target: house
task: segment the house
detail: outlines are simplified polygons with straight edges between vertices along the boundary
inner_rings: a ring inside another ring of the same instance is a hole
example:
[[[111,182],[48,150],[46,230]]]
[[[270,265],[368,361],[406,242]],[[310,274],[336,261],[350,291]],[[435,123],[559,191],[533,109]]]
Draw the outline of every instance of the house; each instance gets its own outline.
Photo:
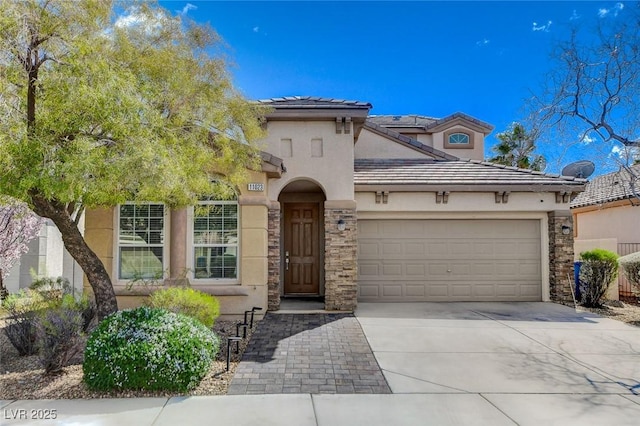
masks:
[[[62,277],[68,280],[74,294],[82,292],[83,276],[82,270],[64,247],[61,235],[54,223],[50,219],[45,219],[38,235],[27,244],[28,250],[13,265],[4,283],[9,293],[15,293],[21,289],[28,288],[36,278],[49,277],[53,278]]]
[[[136,305],[151,288],[127,285],[131,278],[170,271],[163,278],[168,284],[186,276],[194,287],[218,296],[224,315],[239,315],[254,306],[277,310],[283,296],[322,296],[327,310],[353,310],[359,301],[571,301],[571,290],[567,277],[573,273],[573,236],[569,200],[584,189],[585,180],[501,166],[483,161],[484,139],[493,126],[460,112],[441,119],[418,116],[370,116],[370,103],[311,97],[288,97],[258,101],[272,109],[266,118],[267,135],[262,142],[262,170],[251,173],[247,187],[238,188],[237,200],[202,200],[206,210],[190,208],[169,211],[160,203],[87,211],[85,237],[111,273],[121,308]]]
[[[632,173],[636,176],[640,176],[640,163],[630,167],[630,171],[624,169],[593,178],[587,185],[585,191],[579,194],[570,204],[574,222],[575,254],[577,260],[580,252],[597,248],[607,249],[622,255],[640,251],[640,182],[633,178]],[[635,299],[631,286],[622,274],[618,279],[618,289],[613,285],[607,297],[611,299],[628,298]]]

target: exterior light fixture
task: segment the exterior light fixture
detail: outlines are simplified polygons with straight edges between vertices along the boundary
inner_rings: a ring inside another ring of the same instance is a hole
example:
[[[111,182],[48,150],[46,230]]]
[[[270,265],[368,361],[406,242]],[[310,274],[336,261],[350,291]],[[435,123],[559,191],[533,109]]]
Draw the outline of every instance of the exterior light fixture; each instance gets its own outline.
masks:
[[[338,230],[340,231],[344,231],[346,228],[346,224],[344,220],[343,219],[339,219],[337,223]]]
[[[570,234],[571,230],[570,226],[566,225],[562,225],[562,234],[566,235]]]

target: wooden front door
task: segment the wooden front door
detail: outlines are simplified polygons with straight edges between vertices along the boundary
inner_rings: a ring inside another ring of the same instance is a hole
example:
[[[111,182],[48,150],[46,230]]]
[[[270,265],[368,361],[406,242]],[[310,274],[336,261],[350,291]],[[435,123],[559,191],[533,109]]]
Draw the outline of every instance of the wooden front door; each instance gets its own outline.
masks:
[[[319,232],[319,205],[315,203],[285,203],[284,208],[284,249],[283,258],[285,263],[284,268],[284,294],[319,295],[319,266],[320,261]]]

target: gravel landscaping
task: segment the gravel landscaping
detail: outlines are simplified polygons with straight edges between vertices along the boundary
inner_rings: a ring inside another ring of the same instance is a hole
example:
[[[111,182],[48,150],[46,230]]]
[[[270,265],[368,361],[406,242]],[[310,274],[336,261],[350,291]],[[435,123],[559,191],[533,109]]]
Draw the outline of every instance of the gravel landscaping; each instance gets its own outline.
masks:
[[[579,310],[589,311],[595,313],[604,317],[608,317],[628,324],[640,327],[640,303],[627,303],[619,301],[606,301],[603,308],[598,309],[590,308],[578,307]]]
[[[37,355],[32,356],[20,357],[15,349],[9,341],[4,331],[5,321],[0,319],[0,400],[29,399],[63,399],[86,398],[161,397],[176,396],[176,393],[137,391],[129,391],[99,392],[89,390],[83,382],[82,361],[82,353],[75,357],[65,369],[63,374],[52,377],[43,376],[43,372]],[[235,354],[235,343],[232,347],[232,354],[230,370],[226,373],[226,336],[235,336],[236,322],[224,321],[217,321],[214,326],[214,330],[221,339],[220,351],[209,372],[198,386],[187,395],[223,395],[227,393],[227,389],[250,338],[252,330],[247,330],[247,339],[241,341],[239,354]]]
[[[27,399],[59,399],[94,398],[151,397],[158,396],[165,397],[177,395],[172,393],[136,391],[99,392],[88,390],[82,380],[82,353],[73,359],[60,376],[45,377],[37,356],[20,357],[4,333],[5,320],[0,320],[0,400]],[[232,348],[232,360],[229,372],[226,372],[226,337],[235,335],[236,322],[224,321],[217,321],[213,330],[222,338],[220,352],[207,375],[197,387],[187,395],[222,395],[226,394],[240,360],[250,339],[252,330],[248,330],[247,338],[241,342],[239,355]],[[603,309],[589,309],[580,307],[577,309],[591,312],[636,326],[640,326],[640,305],[620,302],[607,302]]]

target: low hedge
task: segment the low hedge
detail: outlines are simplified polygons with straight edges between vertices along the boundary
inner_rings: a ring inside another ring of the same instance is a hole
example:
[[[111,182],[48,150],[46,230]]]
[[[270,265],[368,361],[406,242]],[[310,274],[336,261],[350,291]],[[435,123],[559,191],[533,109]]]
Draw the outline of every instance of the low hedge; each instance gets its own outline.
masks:
[[[147,307],[142,307],[134,309],[116,312],[102,321],[91,335],[87,343],[83,367],[85,381],[89,388],[99,390],[124,389],[135,389],[177,391],[186,391],[195,387],[207,373],[219,349],[219,340],[217,336],[198,321],[189,317],[162,309]]]
[[[618,256],[616,253],[602,249],[595,249],[580,253],[580,257],[582,261],[579,275],[581,300],[582,304],[588,307],[600,307],[603,299],[610,285],[618,274]]]
[[[170,287],[170,288],[159,290],[152,293],[147,302],[149,306],[157,308],[162,308],[172,312],[186,315],[198,320],[209,328],[213,327],[215,320],[220,316],[220,310],[219,301],[213,296],[188,287]]]

